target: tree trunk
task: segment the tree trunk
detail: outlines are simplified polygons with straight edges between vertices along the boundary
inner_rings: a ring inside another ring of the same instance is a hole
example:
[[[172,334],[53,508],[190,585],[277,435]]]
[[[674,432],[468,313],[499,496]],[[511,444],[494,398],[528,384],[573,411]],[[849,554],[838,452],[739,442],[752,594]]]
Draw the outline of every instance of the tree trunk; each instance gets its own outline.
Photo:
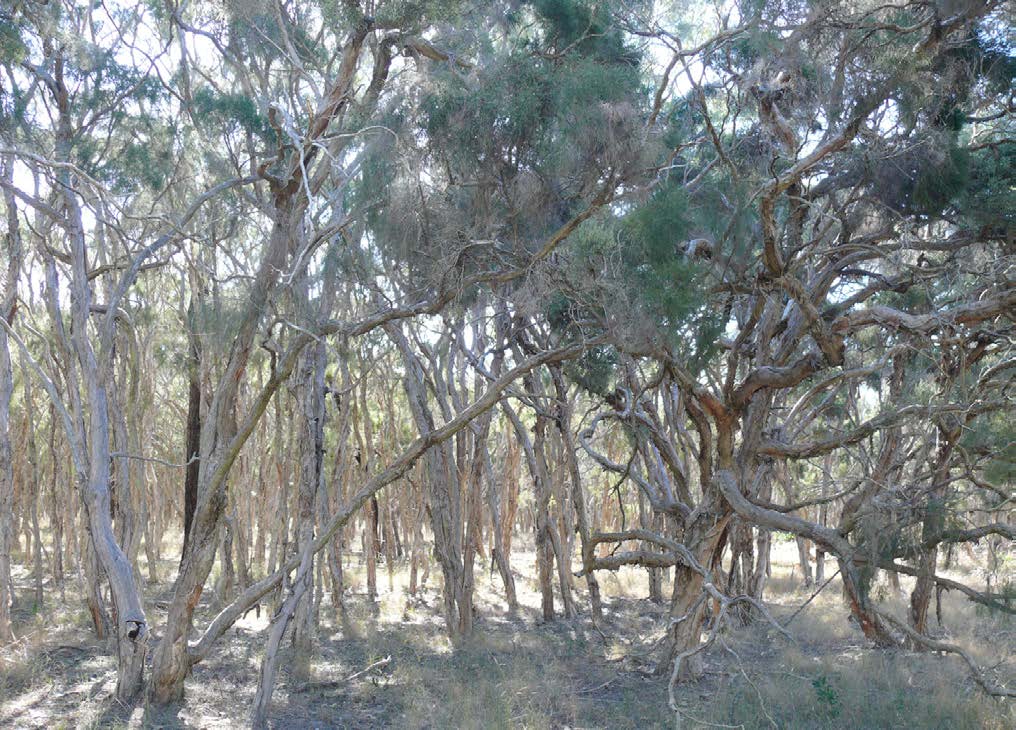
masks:
[[[933,472],[933,479],[922,523],[922,541],[932,544],[945,528],[946,490],[951,480],[951,458],[953,449],[961,433],[961,422],[955,417],[943,416],[937,427],[937,451]],[[938,543],[920,551],[917,567],[919,573],[910,597],[909,623],[919,634],[926,634],[929,607],[934,591],[934,579],[938,558]]]
[[[267,714],[274,688],[279,658],[279,651],[286,629],[293,618],[300,602],[309,592],[312,574],[313,554],[310,541],[301,549],[301,561],[295,578],[289,592],[271,623],[264,656],[261,664],[258,687],[253,705],[251,716],[251,727],[257,730],[268,727]]]
[[[659,672],[668,671],[677,655],[699,647],[707,603],[703,598],[704,575],[688,566],[678,563],[675,567],[675,574],[669,614],[670,623],[668,652],[659,666]],[[730,517],[723,517],[712,522],[708,517],[700,517],[698,521],[685,529],[685,544],[700,566],[708,568],[712,564],[714,556],[721,549]],[[694,654],[683,661],[677,681],[696,681],[705,674],[701,654]]]
[[[809,548],[807,540],[803,537],[797,536],[795,539],[798,550],[799,564],[802,574],[802,578],[804,587],[809,587],[812,583],[812,571],[809,556]],[[822,580],[821,578],[816,578],[816,582]]]
[[[181,563],[185,554],[197,503],[201,426],[201,407],[200,346],[198,337],[194,295],[192,293],[187,313],[189,353],[187,362],[188,384],[188,405],[185,432],[185,446],[184,459],[185,467],[183,512],[184,536],[181,552]]]
[[[299,595],[295,600],[295,621],[293,641],[294,653],[293,674],[298,681],[308,681],[310,677],[310,661],[312,649],[311,592],[314,574],[314,554],[309,550],[313,540],[316,515],[316,501],[323,478],[325,385],[324,381],[326,350],[322,341],[304,350],[297,374],[297,400],[300,413],[297,424],[300,431],[299,459],[298,540],[302,556],[301,573]],[[298,592],[294,586],[294,596]]]
[[[10,430],[10,405],[14,387],[13,374],[6,328],[0,325],[0,644],[13,640],[10,610],[13,597],[10,592],[11,580],[11,550],[13,525],[13,506],[14,488],[12,452]],[[5,273],[6,287],[0,295],[0,315],[9,326],[13,318],[17,297],[17,280],[20,273],[20,239],[18,235],[17,209],[14,205],[13,194],[5,187],[5,201],[8,217],[8,231],[5,237],[5,246],[8,265]],[[9,183],[12,176],[12,161],[8,157],[2,174]]]
[[[10,424],[10,406],[14,389],[13,369],[11,361],[7,328],[13,323],[18,301],[18,281],[20,276],[23,254],[19,220],[14,194],[9,187],[4,187],[7,230],[3,240],[7,268],[1,274],[4,285],[0,295],[0,351],[0,645],[14,639],[11,624],[11,607],[14,600],[11,575],[11,550],[14,534],[14,486],[13,455]],[[0,172],[5,183],[13,184],[13,156],[4,155]],[[34,424],[29,422],[29,429],[34,428]]]
[[[44,601],[43,582],[43,547],[41,537],[39,518],[39,503],[42,498],[42,489],[35,436],[36,420],[34,397],[29,374],[22,359],[22,366],[26,422],[26,454],[29,465],[29,478],[31,506],[31,519],[34,549],[35,608],[39,611],[43,606]],[[0,369],[2,366],[4,345],[0,343]]]
[[[502,525],[503,519],[501,500],[500,496],[501,488],[495,476],[487,444],[481,441],[483,466],[487,481],[488,508],[490,512],[492,545],[491,554],[500,576],[505,590],[505,598],[509,614],[515,614],[519,607],[514,579],[510,566],[510,557],[505,544]]]

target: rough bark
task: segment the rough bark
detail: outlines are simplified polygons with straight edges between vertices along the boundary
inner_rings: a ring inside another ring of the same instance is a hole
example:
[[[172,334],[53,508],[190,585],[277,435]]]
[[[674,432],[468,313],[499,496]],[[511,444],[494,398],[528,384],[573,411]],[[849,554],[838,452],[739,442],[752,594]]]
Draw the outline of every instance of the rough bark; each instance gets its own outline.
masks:
[[[10,592],[11,580],[11,546],[12,542],[14,482],[10,422],[10,406],[14,387],[13,372],[6,328],[0,327],[0,643],[13,640],[10,609],[13,597]],[[0,296],[0,315],[8,325],[12,324],[17,300],[17,283],[20,275],[21,245],[17,215],[13,194],[5,187],[5,203],[7,218],[7,232],[4,238],[4,251],[7,264],[3,282],[4,286]],[[13,161],[7,157],[0,172],[9,184],[13,174]]]
[[[194,295],[192,294],[187,310],[188,330],[188,355],[187,364],[188,386],[188,404],[186,417],[184,461],[185,465],[183,516],[184,537],[181,552],[181,562],[185,553],[197,504],[200,448],[201,418],[200,344],[198,337]]]

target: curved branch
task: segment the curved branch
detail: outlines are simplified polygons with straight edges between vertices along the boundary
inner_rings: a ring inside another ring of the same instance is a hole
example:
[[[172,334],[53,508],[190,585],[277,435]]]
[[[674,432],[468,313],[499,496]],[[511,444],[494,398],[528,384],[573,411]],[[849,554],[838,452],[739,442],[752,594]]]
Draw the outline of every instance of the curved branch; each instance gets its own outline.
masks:
[[[831,331],[842,334],[852,333],[869,326],[878,325],[906,330],[921,334],[930,334],[949,326],[977,324],[1000,315],[1011,316],[1016,309],[1016,287],[1003,292],[994,298],[961,305],[937,313],[918,315],[911,314],[883,305],[871,306],[842,315],[831,324]]]
[[[735,408],[740,409],[744,408],[756,392],[764,388],[790,388],[800,383],[812,374],[818,371],[824,364],[822,356],[814,352],[809,352],[791,365],[785,367],[765,366],[760,367],[747,376],[742,385],[736,388],[732,395],[732,403]]]
[[[1016,690],[1007,689],[991,682],[986,678],[980,668],[968,653],[960,646],[932,639],[919,633],[903,622],[888,614],[877,610],[874,610],[887,622],[906,635],[914,642],[934,651],[956,654],[967,664],[973,679],[987,694],[997,697],[1016,697]]]
[[[950,404],[929,406],[918,404],[906,406],[896,411],[879,414],[844,434],[802,443],[788,444],[772,440],[763,440],[758,451],[761,455],[792,459],[808,458],[825,454],[842,447],[854,444],[882,429],[892,426],[909,417],[918,417],[929,418],[933,416],[948,413],[962,413],[969,418],[1006,407],[1007,403],[999,402],[978,401],[970,404]]]

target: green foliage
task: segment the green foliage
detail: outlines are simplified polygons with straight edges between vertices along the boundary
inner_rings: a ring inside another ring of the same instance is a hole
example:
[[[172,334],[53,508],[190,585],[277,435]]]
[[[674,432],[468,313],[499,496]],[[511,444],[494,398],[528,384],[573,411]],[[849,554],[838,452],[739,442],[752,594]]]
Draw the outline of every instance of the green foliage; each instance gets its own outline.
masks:
[[[86,113],[109,107],[109,113],[114,121],[128,121],[138,114],[140,108],[132,104],[155,104],[165,98],[166,92],[158,77],[132,65],[126,65],[116,60],[115,51],[79,39],[69,48],[68,61],[65,73],[69,80],[82,82],[82,87],[74,97],[77,108]]]
[[[471,89],[455,75],[443,75],[437,87],[423,100],[424,128],[430,138],[442,142],[446,152],[453,157],[463,156],[467,159],[484,155],[493,143],[508,147],[524,145],[531,136],[540,132],[541,119],[551,112],[548,108],[552,79],[545,64],[518,56],[506,58],[477,89]]]
[[[548,306],[547,316],[551,326],[560,331],[584,321],[612,322],[616,336],[639,347],[649,339],[659,346],[677,350],[691,371],[699,371],[713,354],[724,324],[722,313],[702,305],[707,300],[695,262],[683,250],[692,227],[691,203],[680,185],[663,185],[642,203],[618,217],[604,217],[584,223],[569,240],[568,275],[573,284],[567,294],[560,290]],[[607,350],[595,350],[568,369],[569,377],[591,392],[605,394],[611,390],[617,355]]]
[[[934,70],[943,83],[928,86],[926,92],[933,101],[925,106],[923,113],[932,116],[938,124],[958,130],[965,120],[960,108],[969,100],[976,83],[982,86],[981,93],[1005,94],[1011,91],[1016,74],[1016,56],[1010,42],[1003,37],[993,35],[982,27],[977,28],[964,39],[954,44],[942,53]]]
[[[906,288],[903,292],[889,291],[880,292],[873,296],[873,303],[886,305],[909,312],[924,312],[934,305],[933,292],[929,286],[919,284]]]
[[[6,132],[16,124],[24,121],[24,115],[26,107],[26,101],[21,91],[17,87],[9,91],[0,85],[0,132]]]
[[[619,232],[620,256],[624,279],[637,294],[646,314],[653,317],[661,327],[669,329],[676,335],[676,330],[699,305],[702,299],[692,284],[694,266],[678,247],[686,239],[688,230],[688,200],[682,186],[668,186],[659,190],[643,205],[631,212],[621,223]]]
[[[28,49],[21,35],[21,29],[16,21],[5,13],[0,10],[0,64],[18,64],[26,58]]]
[[[723,326],[722,313],[702,307],[707,298],[696,276],[698,266],[682,249],[692,229],[692,206],[682,185],[663,186],[643,205],[631,212],[622,223],[619,237],[621,246],[620,256],[624,279],[637,295],[644,316],[651,318],[664,331],[667,345],[682,344],[692,369],[700,368],[712,353]]]
[[[458,0],[388,0],[388,1],[374,5],[374,18],[377,24],[385,26],[403,27],[439,19],[445,22],[458,20],[462,3]],[[343,9],[349,12],[350,7],[356,8],[355,13],[360,14],[358,3],[350,3],[346,2]],[[357,23],[360,18],[352,18]],[[330,0],[330,5],[335,0]]]
[[[811,682],[815,691],[817,699],[821,705],[825,707],[829,716],[834,718],[839,716],[841,711],[841,704],[839,696],[827,677],[822,675]]]
[[[434,89],[423,100],[424,130],[454,162],[464,167],[511,155],[515,167],[539,170],[543,175],[557,177],[575,167],[573,160],[576,156],[586,160],[602,151],[604,132],[610,128],[610,108],[604,105],[620,103],[629,97],[638,82],[637,74],[628,66],[606,64],[595,58],[576,56],[556,63],[533,57],[527,52],[518,52],[505,57],[486,73],[478,85],[468,84],[456,74],[444,73]]]
[[[1013,164],[1016,153],[1011,142],[970,152],[962,146],[969,122],[965,108],[974,96],[1006,94],[1011,91],[1016,73],[1016,61],[1009,40],[988,32],[983,25],[944,50],[928,68],[911,69],[896,91],[897,110],[904,124],[919,128],[917,142],[877,167],[877,188],[888,205],[903,213],[934,216],[949,208],[972,225],[1011,225],[1016,207]]]
[[[866,161],[867,171],[879,200],[898,213],[922,216],[937,216],[967,188],[970,179],[968,153],[958,145],[954,133],[945,130],[927,134],[911,146],[890,157],[875,154]]]
[[[782,42],[778,35],[771,30],[754,27],[747,32],[739,35],[730,43],[730,52],[732,61],[740,68],[749,68],[763,59],[772,58],[782,47]]]
[[[175,128],[161,126],[152,118],[139,115],[121,135],[121,143],[115,155],[105,154],[105,140],[85,135],[79,137],[74,141],[73,150],[79,165],[93,176],[103,181],[113,190],[119,193],[133,192],[141,189],[158,190],[162,188],[174,165],[175,157],[173,146]]]
[[[1016,143],[1008,142],[995,147],[980,149],[967,157],[967,176],[966,185],[956,198],[956,206],[960,214],[973,225],[1011,227],[1016,226]]]
[[[930,159],[927,165],[919,169],[913,182],[912,199],[912,206],[915,212],[931,213],[940,211],[966,187],[969,178],[967,153],[953,144],[948,144],[944,150]]]
[[[614,348],[605,347],[588,348],[578,359],[567,362],[564,368],[564,372],[567,377],[589,393],[601,396],[605,396],[613,390],[614,375],[618,362],[618,354]]]
[[[1012,484],[1016,483],[1016,423],[1009,413],[1002,412],[983,416],[971,422],[964,430],[960,440],[960,445],[969,452],[986,456],[988,460],[983,470],[984,478],[997,485]]]
[[[582,54],[610,64],[617,63],[635,65],[640,61],[640,53],[627,46],[621,33],[611,22],[609,6],[604,3],[592,3],[581,0],[532,0],[531,4],[537,15],[543,22],[549,44],[558,51],[568,48],[577,48]]]
[[[484,227],[497,220],[510,221],[511,235],[523,245],[543,239],[584,206],[589,186],[597,184],[605,170],[622,168],[641,155],[641,148],[631,142],[631,132],[638,119],[637,109],[644,103],[636,55],[609,26],[610,17],[599,7],[577,1],[533,4],[534,22],[522,22],[520,10],[509,22],[509,42],[488,47],[491,58],[468,77],[444,66],[431,69],[431,84],[419,102],[428,150],[446,162],[450,186],[445,202],[457,212],[461,228],[468,228],[475,216]],[[497,181],[500,193],[494,196],[486,186],[456,186],[457,180]]]
[[[220,93],[209,87],[204,86],[196,90],[193,95],[194,114],[200,127],[207,131],[215,131],[221,133],[222,128],[240,130],[256,135],[266,142],[273,142],[275,136],[266,117],[261,114],[253,100],[241,94]]]
[[[321,52],[310,35],[290,10],[283,5],[276,6],[268,0],[228,0],[224,5],[227,13],[230,45],[241,55],[246,55],[266,61],[277,59],[291,48],[303,63],[312,63],[318,60]]]

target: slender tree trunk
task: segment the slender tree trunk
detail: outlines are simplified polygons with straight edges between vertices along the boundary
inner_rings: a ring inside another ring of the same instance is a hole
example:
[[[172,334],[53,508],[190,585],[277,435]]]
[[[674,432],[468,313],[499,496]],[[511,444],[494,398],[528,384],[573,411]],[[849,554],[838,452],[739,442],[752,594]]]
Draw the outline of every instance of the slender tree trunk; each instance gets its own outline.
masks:
[[[486,443],[481,442],[483,466],[487,481],[488,507],[491,519],[491,535],[493,542],[491,549],[492,558],[497,568],[504,587],[508,612],[514,615],[518,610],[519,606],[514,578],[511,572],[509,553],[505,544],[502,524],[504,519],[502,514],[500,494],[501,490],[495,475],[489,452]]]
[[[188,385],[188,405],[185,432],[185,446],[184,459],[185,467],[184,490],[184,537],[181,552],[181,563],[185,554],[197,503],[198,480],[200,465],[201,410],[200,345],[197,330],[197,317],[193,292],[187,309],[188,330],[188,358],[187,363]]]
[[[31,519],[34,548],[34,567],[35,605],[37,609],[42,609],[44,602],[43,579],[43,548],[40,530],[39,515],[39,502],[42,498],[42,492],[35,435],[36,423],[35,405],[30,376],[22,360],[22,371],[25,403],[27,460],[29,464],[31,511]],[[0,368],[3,367],[2,345],[0,345]]]
[[[13,598],[10,590],[11,582],[11,551],[13,527],[13,500],[14,496],[13,457],[10,430],[10,405],[14,388],[13,373],[6,328],[0,325],[0,644],[13,640],[10,610]],[[4,289],[0,294],[0,315],[8,326],[12,324],[17,300],[17,282],[20,275],[21,247],[17,214],[13,194],[5,187],[5,204],[7,211],[7,234],[5,238],[5,253],[7,260]],[[6,157],[2,174],[9,185],[13,175],[13,160]]]
[[[48,447],[51,465],[50,484],[50,524],[53,535],[52,542],[52,572],[54,581],[62,585],[64,578],[64,530],[66,507],[65,501],[60,493],[61,489],[58,475],[60,460],[55,440],[57,428],[55,408],[51,403],[49,410],[49,430]]]
[[[659,604],[663,604],[662,583],[661,569],[649,566],[646,570],[648,575],[649,593],[649,600],[654,603]],[[655,522],[654,517],[646,502],[645,496],[640,489],[638,496],[639,524],[643,529],[648,531],[652,529],[652,523]]]
[[[812,583],[812,570],[809,557],[809,550],[808,541],[798,535],[795,539],[798,551],[799,564],[802,574],[803,585],[808,588]]]
[[[824,465],[823,474],[820,483],[820,498],[825,499],[829,494],[832,477],[832,455],[830,454],[824,458]],[[826,555],[821,546],[816,545],[815,568],[815,583],[821,586],[825,581],[825,559]],[[829,508],[828,503],[824,502],[819,506],[819,524],[823,526],[827,526],[829,517],[828,512]]]
[[[379,507],[376,496],[369,501],[363,536],[363,548],[366,564],[368,601],[372,604],[376,603],[378,595],[377,582],[377,559],[379,551],[378,538],[378,517]]]
[[[247,370],[254,339],[291,247],[290,242],[302,214],[302,207],[293,205],[292,194],[277,196],[273,229],[223,370],[201,425],[197,497],[190,530],[169,607],[165,632],[153,658],[152,698],[159,705],[182,699],[185,679],[191,667],[187,646],[195,609],[213,565],[225,506],[226,477],[249,433],[239,434],[236,419],[240,382]]]
[[[444,580],[443,600],[446,626],[451,640],[456,645],[472,633],[472,589],[468,583],[463,561],[463,513],[461,480],[455,456],[446,442],[430,448],[425,457],[426,477],[435,554],[441,566]],[[403,381],[412,414],[419,433],[425,435],[435,429],[435,422],[427,401],[426,373],[420,360],[410,348],[407,338],[399,328],[389,324],[385,329],[398,347],[407,369]]]
[[[316,502],[323,479],[325,385],[324,381],[326,350],[322,341],[304,350],[297,374],[297,398],[300,415],[298,422],[300,437],[299,459],[298,540],[301,552],[302,573],[300,595],[296,599],[293,645],[294,649],[293,676],[300,681],[309,681],[313,626],[311,619],[314,554],[309,550],[313,540],[316,515]]]
[[[508,403],[503,403],[502,408],[513,425],[516,436],[522,446],[534,485],[535,508],[535,526],[536,564],[541,597],[542,616],[544,621],[552,621],[555,617],[553,590],[553,549],[549,532],[551,528],[548,509],[549,495],[548,479],[545,460],[541,461],[546,428],[546,417],[538,414],[535,421],[534,432],[534,439],[530,440],[523,422]],[[534,387],[532,383],[526,380],[527,389]]]
[[[279,652],[284,635],[289,624],[295,615],[298,605],[310,589],[313,553],[309,541],[301,550],[301,562],[289,592],[270,626],[265,651],[260,670],[258,686],[251,714],[251,727],[256,730],[268,727],[267,716],[274,688],[279,659]]]
[[[933,542],[944,529],[946,507],[945,502],[946,490],[951,479],[951,458],[953,449],[961,433],[960,420],[954,416],[943,416],[937,427],[937,451],[933,472],[933,479],[922,525],[922,541]],[[933,545],[921,551],[917,565],[918,575],[910,597],[909,621],[914,630],[926,635],[929,608],[935,585],[934,579],[938,558],[938,544]]]

